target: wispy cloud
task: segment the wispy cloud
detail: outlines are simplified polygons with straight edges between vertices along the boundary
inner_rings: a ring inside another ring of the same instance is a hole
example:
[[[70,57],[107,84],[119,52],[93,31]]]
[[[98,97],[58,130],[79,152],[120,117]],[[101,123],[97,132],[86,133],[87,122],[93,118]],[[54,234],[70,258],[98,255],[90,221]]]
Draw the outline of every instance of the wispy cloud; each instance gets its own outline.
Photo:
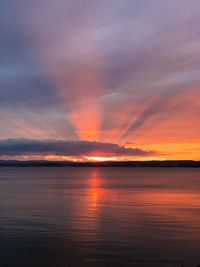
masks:
[[[24,137],[32,139],[39,138],[53,138],[73,140],[83,140],[115,143],[119,142],[135,142],[141,144],[153,141],[150,129],[154,131],[154,138],[153,142],[171,140],[179,141],[179,137],[185,133],[184,139],[195,140],[200,139],[197,134],[200,130],[198,121],[199,107],[198,101],[200,92],[194,94],[193,89],[200,81],[200,62],[199,58],[200,50],[200,4],[198,0],[147,0],[84,0],[60,0],[56,1],[52,0],[2,0],[0,4],[0,33],[1,37],[0,62],[0,122],[1,126],[0,139]],[[182,99],[175,108],[176,99]]]

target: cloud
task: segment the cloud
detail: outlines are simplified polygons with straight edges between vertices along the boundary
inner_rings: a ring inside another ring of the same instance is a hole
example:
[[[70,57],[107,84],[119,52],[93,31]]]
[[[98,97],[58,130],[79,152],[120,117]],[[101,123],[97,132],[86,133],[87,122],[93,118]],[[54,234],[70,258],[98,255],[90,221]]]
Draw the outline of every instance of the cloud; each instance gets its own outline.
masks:
[[[138,131],[140,136],[145,133],[144,128],[147,124],[156,129],[155,140],[159,135],[159,125],[152,125],[153,120],[165,113],[162,122],[173,119],[177,115],[177,110],[171,110],[170,103],[176,93],[181,94],[184,90],[188,91],[200,81],[200,62],[199,58],[200,50],[200,4],[198,0],[175,0],[171,1],[149,0],[100,0],[57,0],[1,0],[0,9],[0,33],[1,39],[0,60],[0,122],[1,126],[0,139],[24,137],[32,139],[37,138],[57,138],[94,140],[116,143],[122,135],[124,141],[131,141],[133,132],[135,141]],[[180,117],[184,123],[190,123],[189,119],[185,117],[185,111],[181,109]],[[151,105],[151,99],[164,95],[165,101],[159,100]],[[198,106],[193,105],[192,110],[198,112]],[[85,138],[92,135],[96,138]],[[42,136],[37,134],[42,131]],[[32,127],[24,127],[25,124]]]
[[[78,141],[56,140],[34,140],[21,138],[19,139],[12,139],[0,140],[0,156],[9,156],[32,155],[46,155],[69,156],[75,156],[79,157],[80,156],[95,155],[118,156],[144,156],[153,155],[156,153],[152,151],[145,151],[141,149],[137,148],[126,148],[122,146],[116,144],[110,143],[92,142],[86,141]]]

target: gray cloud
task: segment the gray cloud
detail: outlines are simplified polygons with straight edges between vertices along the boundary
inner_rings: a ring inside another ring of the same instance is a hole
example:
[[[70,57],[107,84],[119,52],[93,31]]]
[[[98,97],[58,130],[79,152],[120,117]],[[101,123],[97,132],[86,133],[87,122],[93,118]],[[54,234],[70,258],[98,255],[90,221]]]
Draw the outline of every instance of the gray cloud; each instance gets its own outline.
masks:
[[[47,119],[52,128],[58,129],[57,125],[52,118],[56,116],[62,124],[69,124],[70,130],[70,113],[76,112],[77,105],[85,98],[94,97],[94,102],[100,102],[102,123],[100,131],[109,126],[115,127],[115,111],[117,105],[126,100],[120,96],[125,96],[129,102],[137,103],[137,99],[146,99],[160,95],[173,95],[184,90],[189,90],[196,83],[200,82],[200,62],[199,58],[200,48],[200,4],[198,0],[148,0],[109,0],[72,0],[29,0],[2,0],[0,4],[0,34],[1,38],[0,61],[0,108],[1,114],[6,112],[11,120],[13,112],[19,119],[33,122],[27,114],[34,113],[42,121]],[[139,114],[129,130],[135,131],[150,119],[161,111],[163,107],[157,108],[147,107],[143,114],[134,105],[132,112]],[[5,122],[3,136],[11,137],[12,128]],[[89,77],[89,81],[93,81],[91,88],[87,85],[89,73],[96,77]],[[119,97],[112,97],[110,102],[105,96],[112,94]],[[76,83],[82,74],[86,76],[80,82]],[[71,138],[70,131],[66,131],[66,138]],[[126,113],[123,125],[127,126]],[[123,114],[123,110],[119,109],[120,113]],[[88,73],[83,72],[88,69]]]
[[[0,60],[0,110],[6,109],[11,111],[21,110],[19,111],[32,110],[36,112],[40,109],[44,110],[47,106],[52,108],[55,104],[56,100],[52,93],[51,87],[44,75],[40,67],[37,63],[36,55],[32,48],[32,39],[28,37],[26,33],[20,25],[15,13],[10,2],[6,3],[3,1],[0,7],[0,25],[1,23],[0,32],[1,39]]]
[[[45,155],[74,156],[80,156],[96,154],[99,155],[103,154],[105,156],[142,156],[153,155],[156,153],[152,151],[145,151],[141,149],[137,148],[126,148],[122,146],[117,145],[117,144],[96,142],[82,141],[53,140],[35,140],[20,138],[22,139],[14,139],[0,140],[0,156],[8,156],[31,155]]]

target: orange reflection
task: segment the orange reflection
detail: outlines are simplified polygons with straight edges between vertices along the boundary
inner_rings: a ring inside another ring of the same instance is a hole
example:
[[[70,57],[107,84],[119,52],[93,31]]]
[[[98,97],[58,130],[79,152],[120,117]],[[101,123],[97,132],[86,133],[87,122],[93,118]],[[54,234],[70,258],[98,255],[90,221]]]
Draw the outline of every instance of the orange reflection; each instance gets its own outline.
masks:
[[[90,242],[94,242],[98,238],[99,228],[100,216],[101,216],[100,212],[100,208],[106,196],[104,195],[106,194],[105,189],[100,187],[101,181],[98,169],[92,168],[88,173],[86,170],[86,174],[89,177],[83,182],[86,183],[86,188],[82,189],[81,188],[79,201],[73,203],[71,208],[73,213],[73,219],[71,222],[71,226],[74,230],[74,238],[78,240],[86,240]]]
[[[167,190],[164,181],[171,174],[165,174],[159,181],[156,177],[156,171],[151,177],[151,172],[138,170],[133,171],[131,180],[126,180],[126,168],[122,171],[125,176],[118,176],[117,172],[113,173],[109,168],[105,170],[97,168],[88,168],[80,171],[86,179],[80,179],[80,183],[86,185],[80,189],[76,189],[76,196],[75,201],[70,204],[72,214],[71,219],[71,226],[73,230],[74,238],[80,241],[95,242],[98,238],[101,230],[100,223],[104,220],[105,212],[108,214],[114,223],[122,225],[122,231],[124,235],[131,233],[125,229],[141,228],[153,229],[149,225],[157,226],[161,223],[161,229],[166,229],[171,230],[165,234],[165,238],[178,237],[184,233],[183,238],[189,238],[192,242],[197,239],[196,232],[190,229],[199,227],[200,219],[198,212],[200,205],[200,197],[197,190],[190,191],[173,189]],[[188,181],[183,173],[183,181],[182,186],[187,189],[188,185]],[[160,183],[164,183],[162,188],[155,189]],[[177,183],[175,174],[173,182],[171,181],[174,186]],[[158,231],[158,235],[163,233]],[[68,190],[66,194],[70,194]],[[113,179],[115,174],[116,179]]]
[[[97,211],[98,203],[102,197],[103,193],[103,189],[99,187],[100,185],[99,173],[98,172],[95,168],[92,173],[91,179],[90,182],[91,189],[90,187],[88,196],[89,202],[89,206],[94,212],[94,210]]]

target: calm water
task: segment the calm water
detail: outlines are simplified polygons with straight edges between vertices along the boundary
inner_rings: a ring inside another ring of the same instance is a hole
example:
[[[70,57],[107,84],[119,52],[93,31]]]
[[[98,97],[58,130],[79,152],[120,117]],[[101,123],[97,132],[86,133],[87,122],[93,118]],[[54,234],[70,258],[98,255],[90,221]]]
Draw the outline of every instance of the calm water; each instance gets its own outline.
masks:
[[[160,267],[169,266],[197,266],[200,262],[200,169],[124,168],[41,168],[16,168],[0,167],[0,266],[15,267],[41,267],[96,266],[156,266]]]

